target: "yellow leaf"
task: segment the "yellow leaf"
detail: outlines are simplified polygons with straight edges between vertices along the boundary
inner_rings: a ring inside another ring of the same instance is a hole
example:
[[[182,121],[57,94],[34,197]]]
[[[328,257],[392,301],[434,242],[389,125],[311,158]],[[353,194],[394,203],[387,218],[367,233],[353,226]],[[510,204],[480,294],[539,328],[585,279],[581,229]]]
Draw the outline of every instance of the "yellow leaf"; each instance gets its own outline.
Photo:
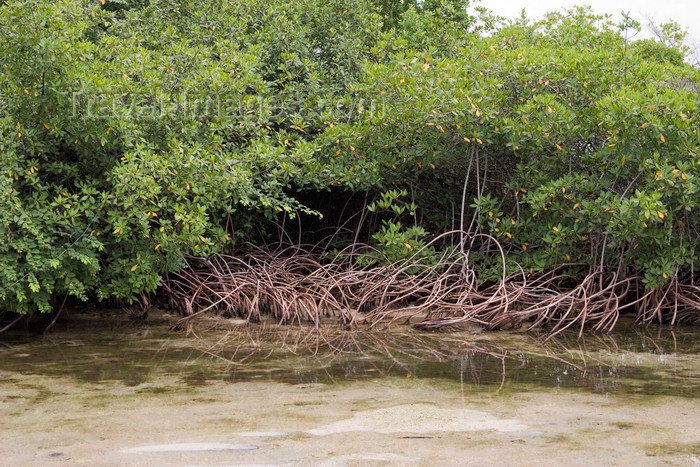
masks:
[[[412,246],[410,244],[406,243],[404,243],[404,246],[408,249],[412,249]]]
[[[549,106],[547,106],[547,111],[548,113],[552,113],[553,111],[553,109]]]
[[[583,87],[586,88],[588,87],[588,84],[585,80],[583,83]]]
[[[661,133],[659,137],[662,142],[665,142],[666,141],[664,135],[662,134]]]
[[[105,5],[106,1],[107,0],[99,0],[102,5]]]
[[[424,72],[427,72],[430,67],[431,66],[427,63],[425,63],[422,68]]]
[[[161,246],[161,244],[157,244],[154,248],[154,250],[158,250]]]
[[[405,82],[405,79],[403,78],[401,79],[400,79],[399,83],[401,83],[401,84]]]
[[[483,144],[482,140],[481,140],[478,138],[476,138],[477,143],[482,144]]]
[[[551,229],[554,230],[555,232],[559,232],[559,230],[557,226],[555,226]]]
[[[27,96],[29,93],[30,92],[26,89],[24,89],[24,92]]]
[[[510,239],[512,239],[512,235],[508,232],[506,232],[505,235]]]
[[[663,218],[667,215],[664,213],[659,211],[658,213],[657,211],[657,214],[660,219],[665,219]]]
[[[466,141],[466,142],[471,143],[471,140],[469,138],[465,137],[462,138]]]
[[[135,265],[131,267],[131,271],[133,272],[134,271],[138,268],[138,264],[135,264]]]
[[[159,229],[160,232],[164,232],[165,228],[166,227],[161,226]]]
[[[649,123],[650,122],[645,122],[639,127],[642,128],[646,127]]]
[[[113,232],[113,234],[118,234],[121,230],[121,228],[120,227],[116,228]]]
[[[562,148],[559,144],[555,144],[555,146],[557,149],[557,150],[561,151],[562,149]]]
[[[681,177],[683,180],[687,180],[688,178],[686,174],[684,172],[683,174],[682,172]]]
[[[662,277],[665,279],[669,277],[668,276],[666,273],[662,273]]]
[[[51,127],[48,125],[50,124],[44,123],[43,124],[43,125],[48,131]]]
[[[561,192],[564,193],[566,192],[566,188],[565,187],[561,187]]]
[[[578,208],[579,206],[580,208],[580,204],[579,203],[575,203],[577,204],[574,204],[573,208],[574,210]]]
[[[112,129],[110,126],[106,131],[106,134],[110,134]]]

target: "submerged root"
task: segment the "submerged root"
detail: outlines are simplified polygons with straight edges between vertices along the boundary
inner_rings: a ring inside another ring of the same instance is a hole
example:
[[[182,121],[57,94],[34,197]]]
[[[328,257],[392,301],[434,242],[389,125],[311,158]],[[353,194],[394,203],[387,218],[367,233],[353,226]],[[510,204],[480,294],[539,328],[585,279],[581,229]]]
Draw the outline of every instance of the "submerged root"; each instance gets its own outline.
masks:
[[[502,279],[481,285],[470,265],[469,255],[455,250],[438,259],[424,259],[418,251],[412,258],[384,265],[358,266],[371,249],[365,245],[353,245],[334,258],[296,247],[277,252],[258,251],[242,256],[217,255],[209,258],[188,257],[188,267],[179,273],[170,275],[164,285],[173,306],[185,315],[184,322],[201,313],[211,311],[256,322],[268,315],[281,324],[310,323],[318,327],[324,318],[333,318],[348,326],[361,321],[371,326],[395,323],[409,323],[421,328],[430,329],[468,325],[478,325],[487,329],[548,327],[552,336],[569,328],[612,331],[622,312],[635,312],[638,323],[700,324],[700,287],[676,278],[664,287],[650,292],[644,292],[639,276],[619,278],[617,272],[598,269],[581,277],[569,277],[561,268],[534,277],[523,273],[506,275],[504,259]]]

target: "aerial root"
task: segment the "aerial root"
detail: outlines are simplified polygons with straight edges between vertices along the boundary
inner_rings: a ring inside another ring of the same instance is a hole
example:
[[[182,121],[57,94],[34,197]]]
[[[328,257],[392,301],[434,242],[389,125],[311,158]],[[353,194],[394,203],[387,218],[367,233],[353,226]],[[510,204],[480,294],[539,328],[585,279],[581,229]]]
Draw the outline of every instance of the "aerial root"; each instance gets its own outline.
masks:
[[[394,323],[410,323],[425,330],[476,324],[487,329],[547,327],[553,335],[573,327],[581,333],[585,327],[600,331],[612,331],[622,312],[634,311],[638,323],[667,322],[673,324],[700,324],[700,287],[677,277],[665,286],[650,292],[644,290],[640,276],[618,277],[617,272],[597,268],[580,277],[571,277],[564,266],[539,275],[527,275],[523,271],[506,276],[504,263],[502,278],[487,284],[480,283],[469,263],[469,257],[456,249],[438,259],[426,259],[418,252],[410,259],[361,267],[369,252],[378,253],[366,245],[351,245],[334,258],[295,246],[276,252],[257,250],[242,256],[217,255],[207,258],[189,257],[187,268],[168,277],[164,285],[172,306],[185,315],[182,323],[201,313],[211,311],[256,322],[269,315],[280,324],[310,323],[318,327],[324,318],[333,318],[348,326],[361,322],[371,326]]]

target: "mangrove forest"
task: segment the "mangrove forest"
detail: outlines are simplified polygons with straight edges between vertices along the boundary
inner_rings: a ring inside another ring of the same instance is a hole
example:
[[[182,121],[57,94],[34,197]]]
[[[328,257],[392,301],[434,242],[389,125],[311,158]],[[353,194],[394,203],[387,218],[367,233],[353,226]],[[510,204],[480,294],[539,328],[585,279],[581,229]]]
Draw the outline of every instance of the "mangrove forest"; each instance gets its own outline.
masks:
[[[655,39],[637,39],[642,24],[626,14],[620,22],[582,6],[551,13],[540,19],[504,20],[466,0],[381,1],[351,0],[181,0],[11,0],[0,3],[0,222],[0,330],[31,316],[58,316],[66,306],[128,307],[140,315],[155,306],[181,313],[182,323],[204,312],[240,319],[320,326],[325,319],[349,327],[404,322],[425,330],[473,326],[485,329],[612,330],[623,313],[640,323],[700,324],[700,283],[696,276],[700,251],[700,140],[698,133],[700,67],[690,59],[682,30],[674,23],[658,25]]]

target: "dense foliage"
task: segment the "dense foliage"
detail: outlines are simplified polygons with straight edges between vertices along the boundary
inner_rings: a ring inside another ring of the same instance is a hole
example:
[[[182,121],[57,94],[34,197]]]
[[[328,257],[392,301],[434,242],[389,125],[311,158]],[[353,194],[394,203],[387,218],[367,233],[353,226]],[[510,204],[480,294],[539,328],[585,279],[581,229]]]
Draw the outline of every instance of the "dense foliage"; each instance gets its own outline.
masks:
[[[630,48],[619,29],[582,8],[563,14],[550,14],[544,21],[530,25],[526,21],[506,27],[489,37],[471,36],[448,53],[396,54],[390,62],[368,65],[364,91],[383,96],[384,112],[368,122],[365,139],[374,147],[392,148],[372,158],[398,171],[402,183],[413,183],[421,171],[434,172],[439,184],[427,194],[432,197],[441,196],[440,184],[459,186],[466,175],[468,202],[476,211],[476,224],[510,247],[510,258],[531,271],[542,271],[564,262],[593,266],[618,265],[623,275],[626,270],[643,273],[648,288],[656,288],[681,271],[690,271],[697,257],[699,141],[697,132],[698,70],[674,62],[675,53],[659,44],[652,57],[647,42]],[[449,201],[457,203],[459,196],[454,194]]]
[[[490,15],[469,16],[462,1],[369,3],[363,0],[236,2],[208,1],[5,1],[0,7],[0,33],[6,49],[0,60],[0,309],[18,312],[50,311],[62,297],[137,300],[158,289],[165,274],[184,267],[186,255],[207,256],[260,236],[260,230],[281,218],[323,216],[299,201],[300,190],[319,197],[394,189],[411,196],[412,209],[397,210],[366,238],[398,258],[421,244],[426,234],[458,228],[488,233],[507,250],[511,268],[537,273],[568,263],[574,277],[593,268],[616,268],[619,275],[639,274],[650,291],[678,277],[691,277],[698,254],[700,147],[697,131],[699,71],[681,60],[683,50],[655,41],[628,42],[631,20],[617,26],[583,8],[552,14],[535,24],[525,19],[496,27]],[[501,266],[491,266],[489,244],[469,244],[481,265],[481,280],[493,280]]]

